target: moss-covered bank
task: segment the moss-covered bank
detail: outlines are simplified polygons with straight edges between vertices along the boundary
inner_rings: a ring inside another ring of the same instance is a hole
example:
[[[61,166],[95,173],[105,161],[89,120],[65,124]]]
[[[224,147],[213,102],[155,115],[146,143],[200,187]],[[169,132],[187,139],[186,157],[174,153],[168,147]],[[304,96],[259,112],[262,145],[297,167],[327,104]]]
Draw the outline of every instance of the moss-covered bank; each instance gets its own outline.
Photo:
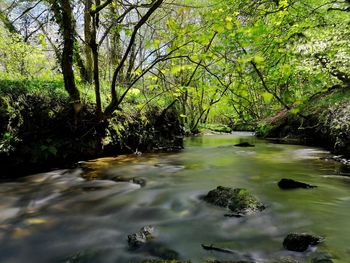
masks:
[[[350,157],[350,90],[339,86],[335,86],[322,93],[314,95],[309,101],[305,103],[296,110],[298,113],[291,113],[291,111],[284,110],[272,117],[264,120],[258,128],[256,135],[267,138],[282,139],[288,141],[317,145],[325,147],[334,153],[343,155],[348,158]]]
[[[82,103],[82,107],[78,114],[75,113],[65,94],[58,88],[59,84],[55,82],[49,83],[40,83],[34,87],[28,87],[24,82],[16,82],[0,81],[0,155],[1,177],[8,177],[18,176],[55,167],[70,166],[80,160],[94,158],[99,156],[160,150],[173,150],[182,148],[182,136],[183,130],[177,115],[172,109],[165,112],[158,108],[150,106],[142,113],[130,107],[124,111],[120,111],[111,118],[104,119],[96,115],[94,105],[88,102]]]

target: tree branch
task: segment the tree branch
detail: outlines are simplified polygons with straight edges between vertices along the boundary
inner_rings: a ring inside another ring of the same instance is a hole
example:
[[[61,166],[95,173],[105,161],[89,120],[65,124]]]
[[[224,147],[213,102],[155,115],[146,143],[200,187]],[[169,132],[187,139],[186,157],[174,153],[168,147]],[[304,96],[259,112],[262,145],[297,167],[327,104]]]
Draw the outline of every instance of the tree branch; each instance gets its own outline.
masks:
[[[129,42],[129,44],[118,66],[115,70],[113,76],[111,86],[111,92],[112,100],[111,102],[106,109],[104,113],[108,115],[111,114],[118,105],[118,101],[116,93],[116,83],[118,75],[123,67],[126,60],[129,55],[129,54],[136,39],[136,36],[138,31],[146,22],[155,11],[160,7],[164,0],[156,0],[151,7],[147,12],[139,21],[135,26]]]

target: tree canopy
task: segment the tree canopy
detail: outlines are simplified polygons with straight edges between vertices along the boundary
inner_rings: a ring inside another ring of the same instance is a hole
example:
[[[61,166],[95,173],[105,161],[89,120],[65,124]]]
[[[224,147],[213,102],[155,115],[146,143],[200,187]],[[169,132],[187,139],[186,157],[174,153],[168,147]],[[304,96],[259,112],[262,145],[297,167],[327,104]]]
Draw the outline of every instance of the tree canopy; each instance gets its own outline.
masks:
[[[70,101],[78,112],[81,100],[88,100],[94,103],[97,114],[102,118],[109,118],[116,112],[131,107],[141,112],[150,105],[156,105],[165,110],[175,106],[187,128],[192,132],[198,130],[199,125],[216,122],[228,124],[255,124],[259,121],[283,109],[300,115],[300,105],[315,95],[335,85],[350,88],[349,66],[349,44],[350,1],[304,0],[261,0],[257,1],[235,0],[220,1],[216,0],[197,1],[193,0],[60,0],[4,0],[0,5],[0,32],[2,36],[0,43],[0,79],[32,79],[63,80]]]

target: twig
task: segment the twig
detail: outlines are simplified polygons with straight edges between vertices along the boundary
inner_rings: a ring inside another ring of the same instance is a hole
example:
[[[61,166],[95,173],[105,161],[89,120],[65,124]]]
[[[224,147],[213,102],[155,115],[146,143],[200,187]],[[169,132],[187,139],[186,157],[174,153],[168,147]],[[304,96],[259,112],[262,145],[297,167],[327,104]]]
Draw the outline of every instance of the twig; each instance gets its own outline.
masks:
[[[222,248],[215,247],[211,244],[212,245],[207,245],[201,244],[202,248],[206,250],[215,251],[226,253],[233,254],[237,254],[234,251],[226,249],[222,249]]]

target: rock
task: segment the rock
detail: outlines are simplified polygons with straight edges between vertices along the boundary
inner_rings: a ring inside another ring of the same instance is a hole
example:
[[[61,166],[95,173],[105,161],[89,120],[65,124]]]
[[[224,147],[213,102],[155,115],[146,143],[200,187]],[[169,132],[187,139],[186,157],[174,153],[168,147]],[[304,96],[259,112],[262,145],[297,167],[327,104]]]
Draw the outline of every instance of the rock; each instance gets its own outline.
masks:
[[[302,252],[306,251],[309,247],[310,246],[314,246],[324,241],[324,238],[319,236],[318,236],[305,233],[298,234],[300,233],[291,233],[287,235],[283,242],[284,249],[285,248],[292,251]]]
[[[247,142],[243,142],[243,143],[236,144],[233,146],[240,147],[255,147],[255,145],[253,145]]]
[[[217,188],[209,192],[203,199],[208,202],[217,206],[228,208],[235,214],[240,216],[245,215],[252,214],[264,210],[265,206],[260,202],[251,194],[247,190],[242,188],[237,188],[235,189],[227,187],[219,186]]]
[[[143,249],[150,253],[150,255],[166,260],[175,260],[179,259],[179,253],[167,247],[162,244],[154,242],[150,242],[152,243],[147,244],[145,248]]]
[[[137,252],[145,253],[145,252],[152,256],[160,258],[166,260],[177,260],[179,257],[179,253],[171,249],[160,243],[153,241],[154,237],[154,227],[150,226],[146,226],[141,228],[139,232],[132,234],[128,236],[128,242],[130,250],[137,250]]]
[[[236,213],[231,213],[223,215],[226,217],[230,217],[233,218],[231,217],[239,218],[244,217],[244,214]]]
[[[311,185],[301,182],[290,179],[288,179],[282,178],[278,183],[279,188],[284,189],[295,189],[299,188],[308,189],[315,188],[318,186]]]
[[[142,227],[139,232],[129,235],[128,236],[128,244],[131,249],[136,249],[140,247],[148,241],[152,240],[154,237],[153,235],[154,231],[154,227],[150,226],[144,226],[146,227]]]
[[[82,251],[77,253],[62,261],[61,263],[81,263],[98,262],[101,256],[108,252],[106,251]]]
[[[142,178],[137,177],[133,177],[115,176],[107,176],[102,179],[105,179],[112,180],[116,182],[129,182],[131,183],[141,185],[139,186],[144,187],[146,184],[146,180]]]
[[[332,257],[331,255],[327,253],[322,253],[322,252],[312,258],[311,263],[333,263]]]
[[[142,178],[134,177],[133,179],[132,177],[132,182],[135,184],[137,184],[141,186],[142,187],[144,187],[146,184],[146,180]]]
[[[299,263],[299,261],[290,257],[283,257],[279,258],[275,260],[271,261],[271,263]]]

